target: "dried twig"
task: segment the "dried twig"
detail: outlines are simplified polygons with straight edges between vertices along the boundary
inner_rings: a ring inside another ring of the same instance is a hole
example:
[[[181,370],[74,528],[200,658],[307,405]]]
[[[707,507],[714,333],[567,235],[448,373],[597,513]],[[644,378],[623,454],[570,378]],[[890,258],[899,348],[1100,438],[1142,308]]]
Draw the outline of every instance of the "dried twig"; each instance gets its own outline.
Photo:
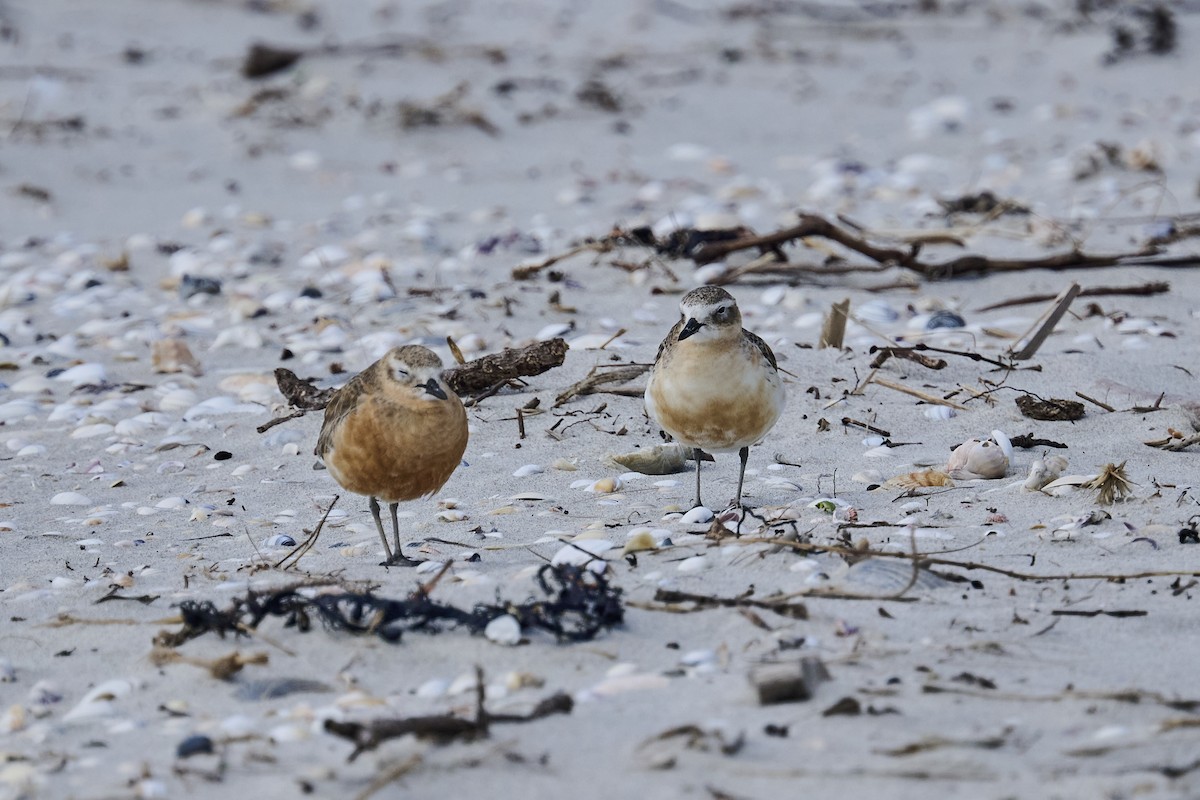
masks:
[[[276,569],[280,568],[289,569],[297,565],[299,561],[314,545],[321,531],[340,495],[335,495],[329,506],[322,516],[316,527],[306,539],[292,552],[273,565]],[[291,559],[291,563],[286,566],[282,566]]]
[[[794,619],[808,619],[807,609],[803,604],[788,600],[783,597],[775,598],[770,597],[760,600],[745,595],[734,597],[721,597],[660,588],[655,593],[654,600],[659,603],[675,605],[682,604],[690,604],[687,608],[677,607],[673,610],[684,611],[698,611],[716,607],[749,608],[756,608],[774,611],[779,614]]]
[[[947,406],[959,410],[970,410],[965,406],[936,396],[877,376],[872,376],[867,383],[874,384],[916,397],[930,404]]]
[[[1152,264],[1162,266],[1196,266],[1200,261],[1193,257],[1181,259],[1154,258],[1158,250],[1149,249],[1137,252],[1108,255],[1092,255],[1076,250],[1032,259],[999,259],[973,254],[961,256],[941,263],[928,263],[919,258],[921,247],[919,241],[906,249],[877,246],[862,236],[844,229],[817,215],[801,214],[797,225],[764,235],[742,236],[731,240],[707,242],[695,250],[691,257],[698,264],[705,264],[722,259],[735,252],[751,249],[766,251],[795,240],[813,237],[829,239],[881,265],[894,265],[913,271],[929,279],[943,279],[967,275],[1040,269],[1061,270],[1107,267],[1135,264]]]
[[[594,366],[585,377],[568,388],[556,397],[554,407],[558,407],[576,397],[591,394],[600,391],[598,387],[613,383],[624,383],[639,377],[648,371],[652,365],[646,364],[630,364],[617,366],[601,370],[601,366]]]
[[[1150,296],[1168,292],[1170,288],[1170,284],[1166,282],[1150,282],[1144,284],[1126,287],[1093,287],[1082,289],[1077,296],[1081,297],[1116,296]],[[1035,294],[1002,301],[976,309],[977,313],[1024,305],[1046,302],[1055,299],[1056,295],[1050,294]]]
[[[894,357],[912,361],[930,369],[939,370],[947,366],[946,360],[933,358],[917,352],[916,348],[895,346],[891,347],[877,347],[873,346],[869,352],[877,355],[869,365],[873,368],[879,368],[889,359]]]
[[[1170,434],[1167,438],[1147,441],[1143,443],[1149,446],[1169,451],[1176,452],[1181,451],[1195,444],[1200,443],[1200,433],[1194,433],[1190,435],[1186,435],[1173,429],[1167,429]]]
[[[574,703],[569,694],[558,692],[542,700],[527,714],[491,714],[483,704],[484,690],[482,671],[477,668],[476,719],[467,719],[450,714],[373,720],[367,723],[326,720],[325,731],[354,742],[355,748],[347,759],[352,762],[363,753],[374,749],[387,740],[411,734],[419,738],[443,744],[455,741],[470,741],[488,736],[489,725],[501,723],[521,723],[533,721],[557,714],[570,714]]]
[[[970,562],[941,558],[918,553],[874,550],[864,550],[841,546],[799,542],[770,537],[743,537],[737,541],[741,544],[768,544],[792,549],[805,554],[818,553],[832,553],[856,558],[875,557],[909,559],[916,559],[924,566],[948,566],[970,571],[976,570],[989,572],[1024,581],[1065,581],[1098,580],[1122,582],[1157,577],[1200,577],[1200,569],[1180,570],[1146,571],[1133,573],[1054,573],[1042,574],[1021,572],[993,566],[978,562]],[[800,592],[788,596],[793,597],[816,596],[809,592]]]
[[[559,262],[585,252],[593,252],[598,254],[609,253],[618,246],[618,240],[614,235],[574,246],[563,252],[548,257],[536,262],[520,265],[513,268],[511,273],[514,280],[527,280],[534,277],[543,270]]]

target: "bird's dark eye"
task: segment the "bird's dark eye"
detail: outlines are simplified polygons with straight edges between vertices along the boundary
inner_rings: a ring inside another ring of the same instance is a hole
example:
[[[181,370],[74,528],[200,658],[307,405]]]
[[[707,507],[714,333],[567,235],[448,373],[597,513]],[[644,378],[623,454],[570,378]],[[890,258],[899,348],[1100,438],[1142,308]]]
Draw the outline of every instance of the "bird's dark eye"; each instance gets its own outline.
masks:
[[[724,306],[717,308],[716,315],[720,317],[726,316],[728,312],[728,308]]]

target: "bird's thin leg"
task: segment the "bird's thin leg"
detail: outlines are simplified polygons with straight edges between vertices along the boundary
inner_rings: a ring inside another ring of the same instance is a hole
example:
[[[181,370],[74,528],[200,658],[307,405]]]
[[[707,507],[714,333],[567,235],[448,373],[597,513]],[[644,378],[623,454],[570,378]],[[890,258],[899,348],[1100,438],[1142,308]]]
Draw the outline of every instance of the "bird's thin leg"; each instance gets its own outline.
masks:
[[[747,445],[739,450],[740,466],[738,489],[734,501],[734,506],[740,509],[742,506],[742,495],[745,471],[748,459],[749,449]]]
[[[696,490],[694,507],[698,507],[703,505],[701,498],[701,478],[700,474],[701,460],[701,448],[694,448],[693,453],[696,463]]]
[[[376,497],[371,496],[369,502],[369,507],[371,512],[384,548],[386,562],[392,561],[392,552],[382,524],[380,510],[380,506]]]
[[[393,553],[389,559],[389,565],[400,566],[415,566],[421,562],[409,558],[402,553],[398,523],[398,502],[389,503],[389,509],[393,528],[394,540],[394,549]]]

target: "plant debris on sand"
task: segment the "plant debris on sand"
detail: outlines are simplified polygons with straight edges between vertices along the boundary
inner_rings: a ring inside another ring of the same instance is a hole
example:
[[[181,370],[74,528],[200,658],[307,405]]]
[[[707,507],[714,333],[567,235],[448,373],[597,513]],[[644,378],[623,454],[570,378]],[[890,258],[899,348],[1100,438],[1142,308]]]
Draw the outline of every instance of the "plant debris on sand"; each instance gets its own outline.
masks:
[[[545,565],[537,572],[537,582],[545,597],[519,603],[479,604],[469,610],[432,600],[424,590],[407,599],[385,598],[369,592],[303,593],[295,586],[262,593],[250,591],[223,611],[210,601],[184,601],[179,606],[184,625],[177,631],[163,631],[156,638],[156,644],[173,647],[210,632],[243,634],[256,628],[267,617],[284,617],[286,625],[306,632],[311,628],[314,617],[330,629],[359,634],[373,634],[393,643],[399,640],[405,631],[416,630],[434,633],[459,625],[474,633],[482,633],[490,621],[507,614],[515,617],[523,630],[538,629],[553,633],[559,641],[575,642],[592,640],[600,631],[622,624],[624,613],[620,589],[611,585],[603,575],[573,565]]]

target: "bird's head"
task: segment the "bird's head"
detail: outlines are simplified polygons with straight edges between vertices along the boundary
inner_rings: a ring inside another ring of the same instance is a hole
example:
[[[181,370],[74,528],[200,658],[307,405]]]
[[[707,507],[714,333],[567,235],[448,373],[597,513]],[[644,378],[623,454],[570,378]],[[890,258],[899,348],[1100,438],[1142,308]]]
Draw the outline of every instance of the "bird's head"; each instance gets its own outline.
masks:
[[[742,328],[742,318],[736,302],[727,291],[719,287],[706,285],[688,292],[681,300],[679,306],[684,324],[678,337],[680,341],[696,336],[698,341],[725,338],[740,335]]]
[[[432,401],[446,400],[452,392],[442,379],[443,364],[440,358],[428,348],[418,345],[410,345],[391,349],[382,360],[388,380],[393,381],[414,397],[421,400]]]

